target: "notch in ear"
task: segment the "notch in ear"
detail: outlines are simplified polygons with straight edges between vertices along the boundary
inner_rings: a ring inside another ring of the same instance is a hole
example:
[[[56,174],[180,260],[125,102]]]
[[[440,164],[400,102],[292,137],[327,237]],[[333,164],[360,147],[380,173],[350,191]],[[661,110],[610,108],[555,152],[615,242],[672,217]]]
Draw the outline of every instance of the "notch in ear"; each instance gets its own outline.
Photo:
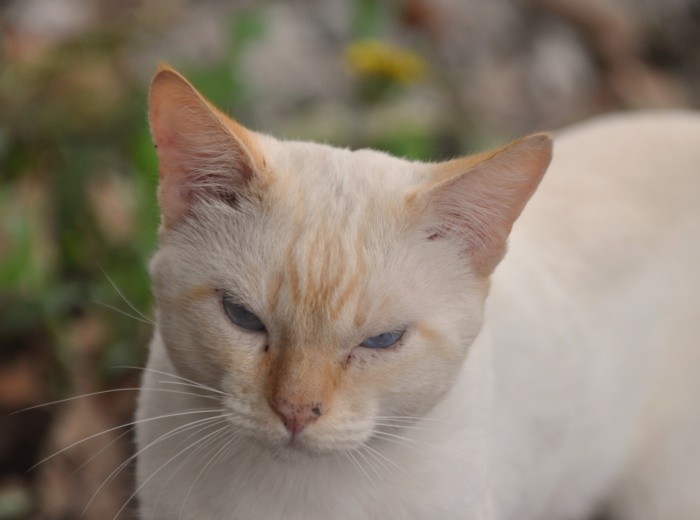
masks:
[[[159,165],[159,181],[158,198],[165,227],[171,227],[186,217],[196,199],[216,199],[231,203],[244,190],[264,161],[257,145],[256,135],[218,111],[182,76],[171,68],[160,66],[152,82],[149,95],[149,119],[152,137],[156,146]]]
[[[552,154],[552,136],[548,133],[538,133],[523,138],[501,148],[473,156],[464,157],[431,166],[426,184],[408,196],[408,203],[422,213],[419,218],[426,231],[429,239],[455,239],[476,273],[485,276],[490,275],[505,253],[508,237],[513,225],[537,187],[550,162]]]

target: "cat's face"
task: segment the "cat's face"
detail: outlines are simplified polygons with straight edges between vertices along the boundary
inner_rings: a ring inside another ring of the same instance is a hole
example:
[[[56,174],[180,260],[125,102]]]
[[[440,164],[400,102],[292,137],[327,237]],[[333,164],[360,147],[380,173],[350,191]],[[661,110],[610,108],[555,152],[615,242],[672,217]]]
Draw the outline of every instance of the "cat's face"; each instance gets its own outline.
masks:
[[[372,436],[377,423],[394,417],[419,417],[431,409],[451,387],[480,328],[489,275],[502,255],[509,229],[538,182],[549,160],[550,139],[540,134],[497,152],[437,165],[409,162],[366,150],[353,152],[311,143],[284,142],[246,130],[213,109],[177,74],[167,69],[158,73],[151,91],[151,123],[159,155],[161,182],[159,197],[164,219],[160,246],[151,267],[159,313],[159,329],[173,363],[182,375],[221,391],[222,402],[237,430],[278,452],[297,451],[316,453],[355,448]],[[488,183],[497,168],[502,176]]]

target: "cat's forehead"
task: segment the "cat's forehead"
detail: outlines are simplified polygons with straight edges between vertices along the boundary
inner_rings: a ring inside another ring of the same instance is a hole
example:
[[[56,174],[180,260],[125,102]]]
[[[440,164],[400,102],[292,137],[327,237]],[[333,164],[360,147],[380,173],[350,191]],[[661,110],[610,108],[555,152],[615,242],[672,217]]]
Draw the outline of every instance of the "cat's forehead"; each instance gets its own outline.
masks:
[[[394,283],[384,267],[407,222],[406,195],[415,189],[421,174],[420,164],[391,157],[383,153],[367,150],[352,151],[320,144],[287,142],[271,140],[265,150],[265,161],[271,181],[266,184],[263,211],[250,219],[251,230],[236,234],[235,255],[226,255],[226,261],[238,263],[237,272],[246,274],[237,281],[247,298],[259,300],[256,310],[278,318],[284,323],[287,336],[309,332],[315,336],[329,324],[337,325],[342,318],[350,328],[363,326],[375,314],[374,307],[387,306],[389,294],[385,290]],[[376,274],[382,280],[373,280]]]
[[[345,210],[362,207],[362,202],[400,200],[420,182],[424,165],[393,157],[381,152],[366,149],[354,150],[333,147],[325,144],[267,139],[262,143],[266,161],[274,182],[271,188],[275,197],[282,200],[300,197],[317,207],[324,207],[351,201],[356,202]]]

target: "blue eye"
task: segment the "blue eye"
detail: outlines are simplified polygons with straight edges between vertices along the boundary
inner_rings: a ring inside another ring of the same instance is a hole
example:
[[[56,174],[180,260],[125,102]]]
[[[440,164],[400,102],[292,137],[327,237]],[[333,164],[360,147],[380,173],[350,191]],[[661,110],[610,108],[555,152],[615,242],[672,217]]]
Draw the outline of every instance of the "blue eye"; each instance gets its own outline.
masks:
[[[403,335],[405,331],[401,330],[402,331],[395,331],[387,332],[365,339],[360,345],[364,347],[380,349],[389,347],[396,343]]]
[[[235,303],[228,295],[224,294],[222,301],[225,312],[228,318],[236,325],[244,329],[252,331],[265,331],[266,329],[263,323],[255,314],[248,310],[242,305]]]

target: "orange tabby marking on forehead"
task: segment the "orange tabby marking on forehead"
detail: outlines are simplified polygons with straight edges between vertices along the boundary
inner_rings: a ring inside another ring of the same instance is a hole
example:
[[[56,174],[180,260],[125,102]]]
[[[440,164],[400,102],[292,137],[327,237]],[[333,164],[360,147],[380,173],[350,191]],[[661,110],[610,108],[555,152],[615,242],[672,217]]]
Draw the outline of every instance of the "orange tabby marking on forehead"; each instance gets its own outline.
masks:
[[[357,292],[366,273],[364,256],[361,250],[356,249],[353,253],[346,253],[343,255],[345,260],[343,267],[334,283],[334,290],[328,301],[329,316],[336,320],[347,306],[351,299]],[[350,258],[354,252],[356,258],[356,262],[350,262]]]
[[[301,301],[301,290],[298,267],[296,260],[293,255],[293,247],[291,253],[287,258],[285,264],[285,271],[287,276],[288,284],[290,288],[290,295],[291,305],[295,307],[295,308],[299,306]]]
[[[341,259],[339,243],[329,238],[329,230],[321,228],[307,247],[305,266],[306,270],[306,279],[303,298],[303,305],[311,312],[326,314],[328,303],[341,279],[345,268]]]
[[[367,274],[367,261],[365,257],[364,250],[363,234],[365,230],[358,232],[357,237],[354,243],[354,249],[350,252],[344,254],[338,241],[332,241],[338,252],[337,257],[338,270],[331,283],[327,300],[328,315],[333,319],[337,319],[340,314],[350,301],[351,297],[357,293],[360,286],[361,281],[365,279]],[[354,255],[356,259],[355,265],[349,266],[346,261]],[[356,317],[355,322],[356,326],[364,322],[363,317]],[[349,277],[343,285],[344,275],[349,272]]]
[[[356,291],[360,281],[364,274],[360,268],[355,270],[345,286],[338,296],[334,304],[331,309],[330,314],[331,318],[337,319],[341,312],[347,304],[350,298]]]
[[[278,271],[275,275],[271,277],[272,281],[271,282],[267,292],[268,294],[267,303],[268,301],[268,307],[271,313],[277,310],[280,302],[280,295],[282,287],[284,282],[284,278],[283,271]]]
[[[354,319],[354,323],[355,327],[359,329],[363,327],[366,323],[368,319],[369,315],[369,310],[368,305],[363,305],[361,300],[358,300],[356,313]]]
[[[289,266],[294,260],[294,248],[300,237],[302,232],[302,227],[298,224],[295,231],[286,248],[283,258],[283,262],[281,267],[275,274],[271,276],[272,282],[268,291],[268,305],[271,312],[276,311],[280,303],[282,289],[285,284],[285,281],[289,279]]]
[[[293,314],[298,317],[297,326],[314,331],[324,320],[336,320],[357,292],[361,282],[367,276],[367,267],[362,248],[363,244],[360,236],[356,241],[354,250],[346,251],[337,233],[322,226],[312,235],[305,240],[301,240],[303,225],[300,224],[295,235],[287,246],[283,259],[283,265],[277,273],[271,276],[271,282],[267,294],[267,302],[271,311],[278,309],[284,293]],[[357,321],[362,322],[364,318],[360,317]],[[351,261],[354,256],[356,263]],[[287,292],[282,292],[286,286]]]

